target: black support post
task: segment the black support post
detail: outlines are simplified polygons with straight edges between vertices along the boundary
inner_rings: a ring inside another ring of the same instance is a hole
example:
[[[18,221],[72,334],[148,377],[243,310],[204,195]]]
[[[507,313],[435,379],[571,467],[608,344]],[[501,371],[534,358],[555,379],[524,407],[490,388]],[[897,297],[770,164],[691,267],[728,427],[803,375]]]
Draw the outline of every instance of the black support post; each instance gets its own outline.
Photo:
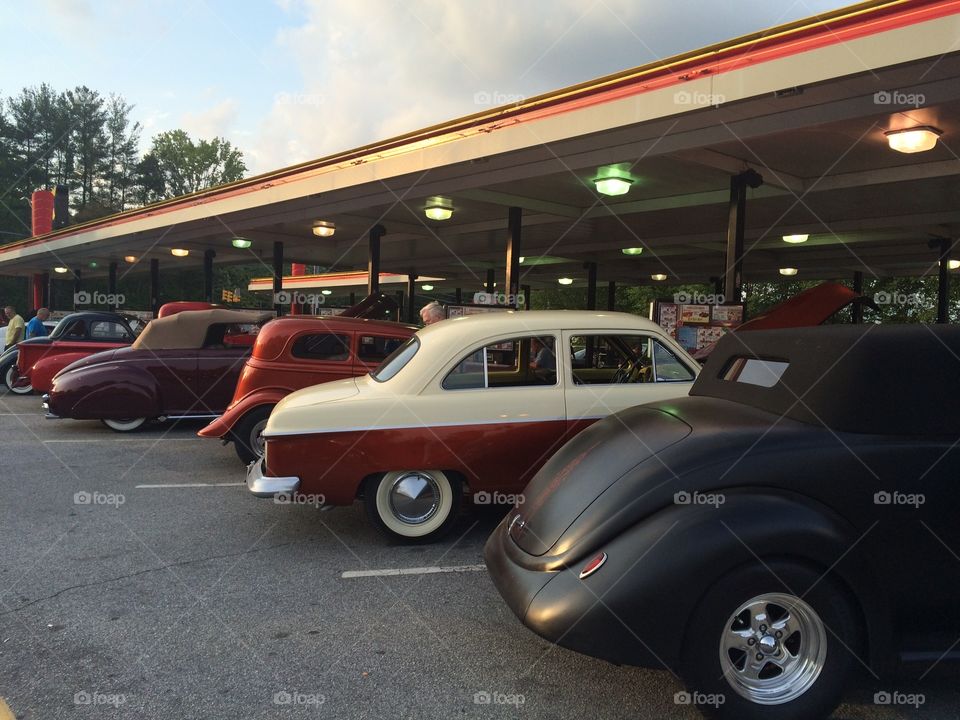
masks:
[[[369,296],[380,292],[379,281],[381,249],[381,238],[386,232],[384,226],[377,224],[369,229],[368,244],[368,287],[367,292]]]
[[[532,287],[529,285],[522,285],[522,290],[524,301],[523,309],[527,310],[531,309],[532,295]]]
[[[155,258],[150,260],[150,308],[155,318],[158,313],[160,305],[160,287],[159,264],[159,260]]]
[[[355,292],[350,292],[349,296],[349,300],[350,306],[352,306],[356,304]]]
[[[407,280],[407,322],[414,323],[416,319],[416,273],[408,273]]]
[[[929,241],[929,247],[939,249],[938,285],[937,308],[937,324],[943,324],[949,322],[949,301],[950,285],[949,264],[953,242],[947,238],[936,238]]]
[[[861,324],[863,321],[863,304],[859,299],[852,305],[852,322],[855,324]],[[860,297],[863,293],[863,275],[862,271],[855,271],[853,279],[853,291]]]
[[[597,280],[597,264],[594,262],[585,262],[584,267],[587,271],[587,287],[586,310],[596,310]]]
[[[50,289],[50,278],[49,273],[42,273],[41,280],[42,287],[41,294],[41,306],[50,309],[51,298]]]
[[[211,249],[204,250],[203,267],[204,291],[204,299],[208,302],[213,304],[213,260],[216,255],[215,250]]]
[[[607,300],[607,311],[614,311],[616,307],[616,281],[608,281]]]
[[[462,303],[462,289],[458,287],[456,288],[455,289],[455,303],[459,305],[460,304]]]
[[[280,300],[283,293],[283,273],[284,251],[283,241],[275,241],[273,244],[272,261],[273,277],[273,304],[275,312],[278,317],[283,314],[283,308]]]
[[[494,286],[495,284],[495,270],[491,268],[487,270],[485,289],[487,293],[493,293],[495,290]]]
[[[517,307],[516,299],[519,294],[519,282],[520,278],[519,259],[521,251],[522,207],[510,207],[508,211],[508,227],[506,253],[506,270],[504,291],[508,297],[508,306]]]
[[[726,245],[726,254],[723,281],[723,294],[726,302],[740,303],[742,295],[742,267],[745,225],[746,191],[748,187],[757,188],[763,183],[762,177],[755,170],[750,169],[731,177],[730,194],[728,209],[728,223]]]

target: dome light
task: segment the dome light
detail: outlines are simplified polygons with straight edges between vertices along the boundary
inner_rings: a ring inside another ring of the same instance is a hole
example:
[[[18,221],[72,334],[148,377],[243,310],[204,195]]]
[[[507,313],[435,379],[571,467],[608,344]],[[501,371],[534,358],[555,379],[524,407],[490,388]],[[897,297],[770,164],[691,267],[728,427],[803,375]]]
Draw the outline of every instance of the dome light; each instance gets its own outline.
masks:
[[[633,181],[631,179],[620,177],[605,177],[594,180],[596,191],[602,195],[613,196],[620,196],[625,194],[629,191]]]
[[[321,289],[321,294],[326,296],[332,294],[332,291],[328,289],[323,289],[322,291]]]
[[[914,153],[928,151],[936,146],[938,138],[942,135],[942,131],[931,126],[919,126],[919,127],[890,131],[885,133],[890,148],[902,153]]]
[[[779,274],[785,276],[794,276],[798,274],[798,269],[790,267],[786,267],[782,268],[779,268]]]
[[[651,274],[651,279],[655,281],[664,281],[667,279],[667,275],[661,273]]]
[[[185,257],[189,255],[189,250],[181,248],[172,248],[170,252],[173,255],[177,257]]]
[[[432,291],[435,287],[431,284],[423,284],[420,288],[424,291]]]
[[[319,221],[312,227],[312,233],[316,236],[326,238],[331,237],[335,234],[336,228],[334,223],[325,221]]]
[[[791,234],[789,235],[783,235],[782,238],[784,242],[792,244],[798,244],[806,242],[810,236],[807,234]]]
[[[453,214],[453,205],[451,200],[443,197],[436,196],[428,199],[424,211],[427,218],[438,221],[444,221],[450,219]]]
[[[95,261],[90,261],[89,263],[89,267],[92,268],[96,268],[98,267],[98,263]]]
[[[234,237],[231,241],[232,247],[240,249],[246,249],[251,247],[252,241],[246,238],[238,237]]]
[[[628,247],[621,249],[621,253],[628,256],[636,256],[642,254],[644,248],[640,247]]]
[[[562,285],[568,286],[573,284],[573,279],[568,277],[562,277],[558,279],[558,283]]]
[[[525,256],[520,256],[518,259],[519,264],[523,264],[525,261]]]
[[[952,259],[947,261],[947,266],[949,270],[955,270],[960,268],[960,260]]]
[[[54,267],[54,272],[60,274],[64,274],[68,272],[68,268],[63,266],[56,266],[58,267]]]
[[[136,256],[130,255],[124,257],[124,261],[128,263],[135,263],[137,259]]]

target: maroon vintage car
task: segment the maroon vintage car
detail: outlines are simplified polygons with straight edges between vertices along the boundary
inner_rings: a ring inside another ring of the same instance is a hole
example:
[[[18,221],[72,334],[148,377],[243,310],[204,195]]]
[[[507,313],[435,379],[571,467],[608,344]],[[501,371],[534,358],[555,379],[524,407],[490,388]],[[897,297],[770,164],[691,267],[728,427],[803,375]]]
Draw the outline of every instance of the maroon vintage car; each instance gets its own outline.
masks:
[[[245,464],[262,455],[263,447],[262,432],[272,409],[282,398],[296,390],[313,385],[365,374],[377,368],[382,361],[417,330],[416,326],[387,321],[340,315],[327,317],[291,316],[278,319],[265,325],[257,337],[251,357],[246,361],[231,402],[225,413],[199,432],[200,437],[217,438],[234,442],[236,452]]]
[[[213,309],[182,312],[153,320],[130,347],[98,353],[72,363],[54,376],[52,388],[43,400],[49,417],[100,420],[108,427],[121,433],[137,430],[150,420],[215,417],[223,412],[229,402],[260,325],[272,317],[271,312]]]

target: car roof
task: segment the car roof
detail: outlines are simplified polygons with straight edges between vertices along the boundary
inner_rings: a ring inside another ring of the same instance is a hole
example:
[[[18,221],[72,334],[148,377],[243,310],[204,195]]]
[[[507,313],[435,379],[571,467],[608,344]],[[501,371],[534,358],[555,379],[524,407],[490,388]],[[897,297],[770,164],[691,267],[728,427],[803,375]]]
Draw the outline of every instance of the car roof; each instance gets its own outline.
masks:
[[[273,312],[221,309],[184,311],[152,320],[133,343],[132,350],[189,349],[201,349],[209,327],[219,324],[255,324],[266,320],[273,316]]]
[[[297,332],[301,330],[314,328],[335,330],[341,328],[348,331],[357,330],[382,331],[394,334],[399,330],[416,331],[419,326],[377,319],[336,315],[323,316],[301,315],[288,315],[276,319],[264,326],[264,331],[287,333]]]
[[[730,333],[721,339],[691,389],[690,395],[719,398],[759,408],[783,417],[844,432],[892,435],[960,435],[960,408],[955,400],[960,394],[960,326],[952,325],[840,325]],[[787,367],[771,388],[724,379],[731,367],[742,357],[787,362]]]

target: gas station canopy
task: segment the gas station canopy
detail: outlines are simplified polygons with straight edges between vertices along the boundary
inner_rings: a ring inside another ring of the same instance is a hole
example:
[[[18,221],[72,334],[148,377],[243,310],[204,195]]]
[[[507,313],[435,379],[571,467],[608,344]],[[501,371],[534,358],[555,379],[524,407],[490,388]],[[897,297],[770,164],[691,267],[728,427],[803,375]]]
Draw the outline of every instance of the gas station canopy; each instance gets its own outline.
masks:
[[[723,275],[732,233],[741,232],[744,280],[771,281],[794,270],[798,279],[935,274],[939,253],[929,242],[956,238],[960,227],[960,0],[904,0],[865,3],[728,42],[293,167],[0,247],[0,274],[50,273],[55,268],[84,268],[83,278],[105,274],[110,263],[146,270],[155,259],[163,271],[200,265],[213,250],[217,264],[264,263],[265,275],[275,270],[278,246],[283,259],[338,271],[368,273],[371,229],[379,227],[379,269],[402,276],[429,276],[443,287],[481,290],[490,269],[502,274],[510,208],[523,223],[512,230],[522,285],[555,287],[561,277],[581,282],[585,263],[594,263],[602,280],[635,285],[664,275],[667,282],[704,282]],[[735,186],[747,184],[739,208]]]

